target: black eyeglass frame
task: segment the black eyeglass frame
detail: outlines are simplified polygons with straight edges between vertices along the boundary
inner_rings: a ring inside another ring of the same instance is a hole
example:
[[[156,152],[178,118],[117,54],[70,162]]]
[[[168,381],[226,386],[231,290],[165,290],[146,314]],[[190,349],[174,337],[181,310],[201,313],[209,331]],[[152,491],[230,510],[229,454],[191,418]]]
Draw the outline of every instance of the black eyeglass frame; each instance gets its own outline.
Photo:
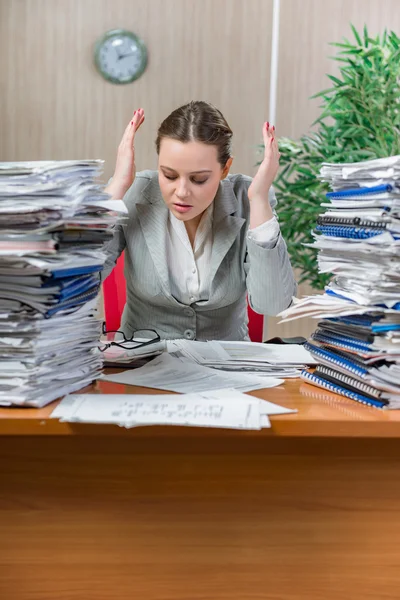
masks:
[[[113,334],[119,334],[123,336],[123,340],[118,342],[113,341],[107,342],[100,342],[103,347],[99,347],[100,351],[103,352],[112,346],[116,346],[127,350],[141,348],[152,344],[161,341],[160,335],[153,329],[146,329],[134,331],[131,337],[129,338],[126,337],[124,332],[120,330],[107,330],[104,321],[102,324],[102,335]],[[145,331],[155,333],[154,338],[142,342],[138,342],[133,339],[136,333],[141,331]],[[135,344],[131,347],[126,345],[130,343]]]

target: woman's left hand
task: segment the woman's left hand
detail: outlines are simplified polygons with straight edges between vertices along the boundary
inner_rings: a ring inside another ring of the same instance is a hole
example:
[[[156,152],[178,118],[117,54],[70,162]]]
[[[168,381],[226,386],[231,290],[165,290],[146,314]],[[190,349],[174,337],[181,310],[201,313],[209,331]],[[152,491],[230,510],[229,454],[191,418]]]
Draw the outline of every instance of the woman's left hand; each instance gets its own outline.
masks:
[[[277,174],[279,167],[279,159],[280,155],[276,138],[275,128],[267,122],[263,127],[263,136],[265,149],[264,154],[264,158],[248,190],[248,195],[250,202],[256,198],[264,201],[268,201],[269,190]]]

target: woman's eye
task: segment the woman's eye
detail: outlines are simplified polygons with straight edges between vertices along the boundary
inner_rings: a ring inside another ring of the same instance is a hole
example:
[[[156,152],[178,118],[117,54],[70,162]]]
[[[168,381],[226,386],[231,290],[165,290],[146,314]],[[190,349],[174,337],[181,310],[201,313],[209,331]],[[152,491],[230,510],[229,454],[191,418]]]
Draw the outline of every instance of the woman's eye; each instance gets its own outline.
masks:
[[[164,173],[164,177],[169,180],[174,181],[172,180],[176,180],[176,177],[174,176],[168,176],[165,174]]]
[[[199,180],[193,179],[192,182],[196,184],[201,185],[207,182],[207,179]]]

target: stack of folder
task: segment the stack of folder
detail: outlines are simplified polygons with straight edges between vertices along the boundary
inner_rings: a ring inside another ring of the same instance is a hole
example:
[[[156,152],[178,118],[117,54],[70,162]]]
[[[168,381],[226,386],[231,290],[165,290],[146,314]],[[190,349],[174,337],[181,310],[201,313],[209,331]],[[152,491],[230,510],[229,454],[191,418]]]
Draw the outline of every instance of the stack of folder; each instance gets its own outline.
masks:
[[[89,160],[85,161],[61,161],[0,163],[0,405],[42,406],[62,395],[77,390],[90,383],[99,374],[102,364],[100,354],[94,351],[98,344],[101,328],[96,309],[100,273],[105,261],[103,246],[112,236],[111,227],[125,209],[122,203],[112,201],[95,179],[102,173],[102,161]]]
[[[320,177],[329,183],[332,189],[321,206],[322,210],[315,232],[315,242],[311,245],[318,249],[319,272],[334,274],[323,295],[304,298],[282,313],[283,321],[309,316],[319,319],[317,328],[306,347],[319,363],[314,371],[303,370],[301,377],[313,384],[366,404],[382,408],[400,408],[400,156],[348,164],[323,164]]]

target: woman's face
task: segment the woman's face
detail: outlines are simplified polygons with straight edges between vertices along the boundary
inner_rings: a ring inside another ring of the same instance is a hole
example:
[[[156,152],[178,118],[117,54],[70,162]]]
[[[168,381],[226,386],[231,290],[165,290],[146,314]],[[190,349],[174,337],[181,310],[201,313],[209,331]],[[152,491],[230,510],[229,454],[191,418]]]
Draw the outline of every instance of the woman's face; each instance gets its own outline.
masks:
[[[184,143],[168,138],[163,138],[160,145],[158,170],[159,174],[159,183],[163,198],[167,206],[176,217],[183,221],[189,221],[201,215],[212,203],[216,195],[220,181],[228,174],[229,167],[223,169],[218,161],[217,147],[196,141]]]

